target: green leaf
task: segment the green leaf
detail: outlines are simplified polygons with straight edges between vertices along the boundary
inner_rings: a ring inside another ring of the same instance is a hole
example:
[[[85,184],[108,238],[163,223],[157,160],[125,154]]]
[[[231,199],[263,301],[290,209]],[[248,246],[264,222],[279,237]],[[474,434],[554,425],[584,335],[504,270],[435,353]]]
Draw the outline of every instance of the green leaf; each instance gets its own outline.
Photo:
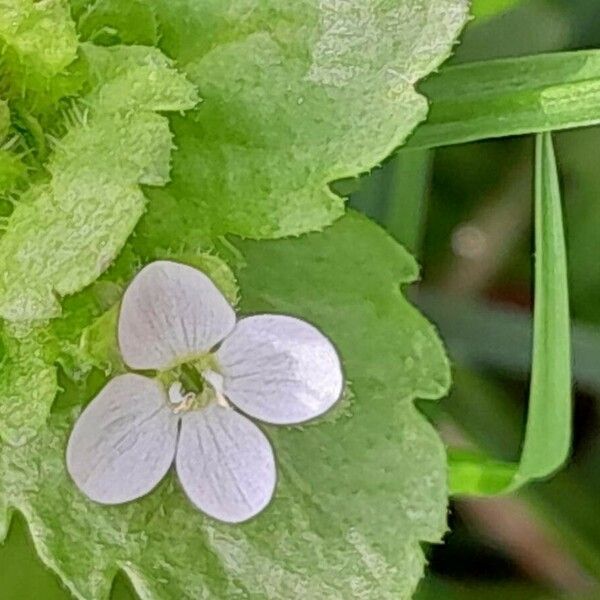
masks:
[[[56,369],[45,343],[46,334],[42,331],[34,331],[20,337],[13,332],[1,331],[0,340],[2,347],[2,355],[0,361],[0,437],[4,442],[15,445],[22,444],[35,435],[44,424],[48,416],[58,390]]]
[[[525,440],[517,478],[520,482],[546,476],[558,469],[568,457],[571,439],[571,378],[570,325],[566,249],[565,245],[560,194],[555,156],[550,133],[536,136],[535,238],[536,243],[534,329],[531,386],[529,399],[530,403]]]
[[[450,490],[455,494],[468,494],[487,495],[500,494],[512,489],[516,468],[514,463],[496,460],[482,453],[459,449],[449,449],[448,453],[449,469],[449,482]]]
[[[170,119],[177,139],[171,183],[166,189],[150,193],[154,201],[140,226],[137,247],[144,254],[173,230],[190,231],[189,242],[206,248],[221,235],[231,233],[253,238],[272,238],[321,229],[343,214],[343,200],[327,187],[332,180],[354,176],[372,168],[402,142],[427,112],[427,101],[413,89],[416,82],[436,68],[450,53],[451,47],[467,18],[467,0],[443,0],[425,4],[417,0],[364,1],[308,0],[304,2],[269,0],[262,2],[198,2],[191,0],[161,0],[147,3],[154,9],[161,33],[160,48],[173,57],[202,92],[204,102],[194,114]],[[110,19],[106,1],[101,4],[105,18],[86,16],[85,20],[94,18],[96,29],[104,25],[124,34],[117,15]],[[116,14],[122,3],[113,0]]]
[[[28,535],[26,523],[20,515],[14,516],[5,544],[0,546],[0,587],[3,593],[3,600],[24,600],[34,598],[42,598],[46,600],[71,600],[62,586],[56,575],[44,568],[36,554]]]
[[[541,134],[536,137],[535,222],[536,256],[535,261],[535,295],[532,370],[527,421],[522,453],[518,464],[491,464],[488,471],[489,458],[458,455],[456,461],[450,460],[451,488],[454,493],[483,495],[511,491],[534,479],[546,477],[559,469],[568,457],[571,440],[571,377],[570,326],[566,254],[557,168],[550,134]],[[505,482],[504,487],[498,485],[499,478]],[[512,477],[506,477],[512,466]]]
[[[84,12],[78,22],[78,30],[84,39],[90,40],[97,44],[107,45],[116,44],[135,44],[157,46],[160,38],[159,26],[152,4],[144,0],[129,0],[125,3],[112,0],[96,0],[92,7]]]
[[[13,191],[16,187],[18,182],[24,180],[26,173],[26,167],[19,156],[10,150],[0,148],[0,195],[4,196]]]
[[[70,14],[68,0],[5,0],[0,11],[0,44],[2,75],[2,92],[22,119],[39,128],[41,120],[47,128],[54,126],[59,118],[62,99],[80,92],[82,81],[78,70],[81,65],[77,58],[79,44],[75,24]]]
[[[434,330],[402,296],[400,286],[416,279],[417,265],[407,252],[370,221],[351,213],[323,233],[277,241],[236,243],[248,262],[238,273],[242,295],[242,313],[272,311],[293,314],[311,321],[321,328],[338,346],[352,394],[334,416],[297,428],[264,427],[275,448],[279,473],[276,498],[266,511],[250,522],[234,526],[217,523],[193,509],[171,475],[148,497],[122,506],[110,507],[93,504],[77,491],[65,472],[64,447],[82,398],[69,388],[60,397],[48,425],[38,437],[22,448],[0,447],[0,504],[21,511],[28,521],[39,554],[79,598],[105,598],[116,570],[124,569],[142,598],[256,597],[277,600],[284,597],[408,599],[421,576],[425,560],[419,542],[438,542],[445,530],[447,491],[444,447],[433,429],[412,404],[415,397],[437,398],[448,389],[449,366]],[[97,385],[86,394],[93,397]]]
[[[499,14],[515,6],[521,2],[521,0],[472,0],[471,13],[477,21],[490,18]]]
[[[576,51],[472,63],[445,68],[422,84],[419,89],[431,100],[431,108],[427,121],[418,127],[407,143],[407,147],[424,148],[462,143],[482,139],[587,126],[600,123],[600,50]]]
[[[0,100],[0,143],[4,142],[9,130],[10,126],[10,113],[8,104],[5,100]]]
[[[81,47],[90,66],[92,88],[86,99],[87,111],[73,115],[74,122],[57,145],[47,167],[52,179],[30,187],[11,215],[6,232],[0,240],[0,317],[13,321],[47,319],[60,315],[59,297],[74,293],[91,283],[108,267],[122,248],[144,210],[147,201],[138,184],[163,185],[168,181],[172,141],[167,119],[154,111],[188,109],[196,103],[195,90],[188,81],[174,70],[170,61],[156,49],[120,46],[104,49],[88,45]]]
[[[12,76],[18,74],[29,84],[33,83],[41,87],[51,78],[59,74],[76,58],[78,42],[75,24],[71,18],[67,0],[45,0],[41,2],[33,0],[3,0],[0,16],[0,45],[3,51],[4,68],[8,70]]]

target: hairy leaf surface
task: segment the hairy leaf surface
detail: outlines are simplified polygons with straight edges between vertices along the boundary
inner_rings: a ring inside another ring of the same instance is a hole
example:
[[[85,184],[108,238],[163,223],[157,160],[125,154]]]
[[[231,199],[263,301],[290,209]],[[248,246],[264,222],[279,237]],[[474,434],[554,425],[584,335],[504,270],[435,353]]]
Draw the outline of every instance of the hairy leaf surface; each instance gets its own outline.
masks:
[[[53,364],[53,357],[45,343],[47,335],[45,331],[35,331],[19,336],[11,332],[1,331],[0,338],[2,349],[0,356],[0,440],[15,445],[22,444],[35,435],[45,422],[58,390],[56,368]]]
[[[186,499],[174,477],[170,477],[146,498],[120,507],[99,506],[87,500],[69,480],[64,467],[64,447],[81,399],[68,391],[62,395],[46,429],[24,448],[0,448],[0,506],[22,511],[31,526],[38,552],[79,598],[106,598],[115,571],[125,569],[142,598],[363,598],[409,598],[422,572],[424,560],[419,541],[438,541],[445,529],[447,491],[444,450],[438,436],[412,404],[415,397],[436,398],[447,390],[449,375],[447,362],[434,330],[403,297],[399,285],[413,280],[417,273],[415,261],[380,229],[352,213],[324,232],[293,240],[238,243],[248,262],[239,272],[243,313],[267,311],[294,314],[315,323],[338,345],[351,393],[326,419],[298,428],[264,427],[275,448],[279,475],[276,497],[267,510],[249,523],[233,526],[217,523],[197,512]]]
[[[189,116],[171,118],[177,144],[170,186],[152,193],[153,202],[140,230],[139,248],[146,249],[159,241],[178,221],[180,228],[193,229],[197,242],[206,245],[221,234],[232,233],[252,238],[272,238],[321,229],[343,214],[343,200],[327,187],[334,179],[355,176],[372,168],[402,142],[427,112],[427,101],[413,89],[416,82],[434,70],[448,55],[467,17],[467,0],[443,0],[427,3],[417,0],[393,0],[381,3],[374,0],[228,1],[159,0],[145,3],[153,9],[161,30],[160,47],[179,64],[201,91],[204,102]],[[101,32],[103,26],[120,31],[120,1],[105,0],[82,17],[85,24],[96,23],[90,35]]]
[[[37,78],[38,85],[58,74],[74,60],[77,54],[78,42],[75,24],[71,18],[68,1],[64,0],[45,0],[41,2],[33,0],[3,0],[0,12],[0,44],[3,48],[3,61],[12,74],[21,73],[24,79],[30,83]]]
[[[111,263],[125,243],[143,212],[146,201],[139,184],[163,185],[168,179],[172,141],[167,119],[155,112],[161,110],[181,110],[192,107],[196,101],[194,87],[174,70],[170,62],[156,49],[124,46],[104,49],[88,45],[83,48],[90,67],[92,86],[85,100],[86,106],[57,145],[47,167],[51,178],[30,188],[11,215],[7,230],[0,240],[0,317],[14,321],[46,319],[60,315],[60,297],[74,293],[95,280]]]

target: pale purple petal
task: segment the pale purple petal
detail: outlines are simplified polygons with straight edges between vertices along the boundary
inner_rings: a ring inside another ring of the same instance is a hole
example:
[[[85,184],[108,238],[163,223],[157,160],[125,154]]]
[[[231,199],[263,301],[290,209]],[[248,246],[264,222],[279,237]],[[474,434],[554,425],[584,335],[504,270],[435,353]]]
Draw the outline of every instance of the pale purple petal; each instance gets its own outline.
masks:
[[[148,265],[138,273],[124,294],[119,320],[118,333],[119,346],[125,363],[132,369],[164,369],[184,360],[208,351],[231,331],[235,324],[235,313],[211,279],[198,270],[183,264],[167,261],[157,261]]]
[[[68,443],[66,459],[68,472],[79,489],[92,500],[106,504],[118,504],[138,498],[150,492],[166,474],[173,462],[177,440],[179,418],[168,408],[166,394],[161,384],[152,379],[134,374],[125,374],[112,379],[82,413],[75,424]]]
[[[176,460],[176,469],[183,488],[193,504],[209,516],[224,522],[235,523],[246,521],[264,509],[272,497],[276,482],[276,468],[272,448],[267,438],[256,425],[232,409],[213,404],[201,410],[189,412],[183,416]]]
[[[223,394],[235,405],[245,413],[262,421],[275,424],[291,424],[304,422],[324,413],[340,398],[343,387],[343,377],[339,357],[332,343],[317,328],[302,320],[282,315],[257,315],[240,320],[232,333],[226,338],[216,354],[223,379]]]

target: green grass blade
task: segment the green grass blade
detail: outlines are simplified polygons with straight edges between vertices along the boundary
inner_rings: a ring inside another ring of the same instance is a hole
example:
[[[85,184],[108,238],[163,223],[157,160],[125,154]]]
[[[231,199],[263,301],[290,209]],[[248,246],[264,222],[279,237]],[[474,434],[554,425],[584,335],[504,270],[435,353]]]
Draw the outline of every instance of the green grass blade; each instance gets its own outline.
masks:
[[[405,146],[407,148],[425,148],[455,144],[483,139],[587,126],[600,123],[600,50],[582,51],[535,55],[524,57],[472,63],[444,68],[421,85],[420,89],[430,100],[431,106],[427,121],[417,127]]]
[[[450,467],[449,474],[449,485],[452,495],[491,495],[505,492],[512,484],[516,471],[516,464],[495,460],[484,454],[458,449],[450,449],[447,454]]]
[[[393,172],[384,208],[382,223],[387,230],[414,255],[418,256],[420,248],[427,203],[427,197],[432,165],[432,150],[417,150],[398,153],[393,157]]]
[[[450,484],[452,493],[461,494],[488,495],[514,490],[531,480],[546,477],[558,469],[568,457],[571,439],[571,366],[569,309],[566,252],[556,163],[550,133],[536,136],[535,218],[535,294],[532,371],[526,432],[519,464],[501,463],[482,455],[471,455],[456,451],[449,453]]]
[[[597,518],[598,495],[597,491],[600,487],[600,446],[592,444],[587,445],[584,455],[541,485],[527,485],[516,493],[532,508],[535,518],[553,539],[559,540],[564,551],[575,558],[584,569],[600,581],[600,522]],[[450,430],[456,428],[482,452],[507,460],[512,460],[519,445],[519,432],[523,419],[521,407],[514,401],[513,393],[493,379],[456,366],[454,370],[452,400],[444,403],[444,414],[437,417]]]
[[[526,434],[521,460],[516,480],[523,481],[546,476],[559,468],[568,457],[571,438],[571,374],[570,327],[566,250],[557,170],[551,135],[547,133],[536,136],[535,228],[536,251],[535,268],[535,295],[532,373]]]

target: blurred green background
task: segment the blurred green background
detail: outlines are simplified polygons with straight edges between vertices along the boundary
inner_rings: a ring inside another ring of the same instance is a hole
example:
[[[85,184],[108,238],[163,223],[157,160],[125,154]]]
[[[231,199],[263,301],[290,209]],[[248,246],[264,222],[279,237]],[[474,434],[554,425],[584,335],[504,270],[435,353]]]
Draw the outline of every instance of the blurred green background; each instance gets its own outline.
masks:
[[[401,152],[361,180],[340,182],[338,190],[350,195],[352,205],[378,221],[417,255],[422,265],[422,282],[411,290],[411,298],[439,328],[453,363],[454,385],[452,394],[440,403],[421,403],[422,410],[433,420],[449,445],[483,449],[501,459],[517,459],[524,420],[530,358],[532,233],[531,226],[533,139],[525,137],[469,144],[430,151]],[[449,514],[450,530],[443,545],[426,548],[431,567],[417,594],[417,599],[600,599],[600,127],[554,134],[562,180],[569,255],[572,314],[574,319],[575,431],[573,454],[569,465],[555,477],[507,497],[452,501]],[[472,20],[451,62],[456,63],[563,50],[600,47],[600,0],[474,0]],[[5,545],[0,547],[0,599],[5,600],[69,599],[55,576],[44,569],[34,553],[24,521],[16,517]],[[116,580],[113,598],[133,598],[128,582],[122,576]]]

